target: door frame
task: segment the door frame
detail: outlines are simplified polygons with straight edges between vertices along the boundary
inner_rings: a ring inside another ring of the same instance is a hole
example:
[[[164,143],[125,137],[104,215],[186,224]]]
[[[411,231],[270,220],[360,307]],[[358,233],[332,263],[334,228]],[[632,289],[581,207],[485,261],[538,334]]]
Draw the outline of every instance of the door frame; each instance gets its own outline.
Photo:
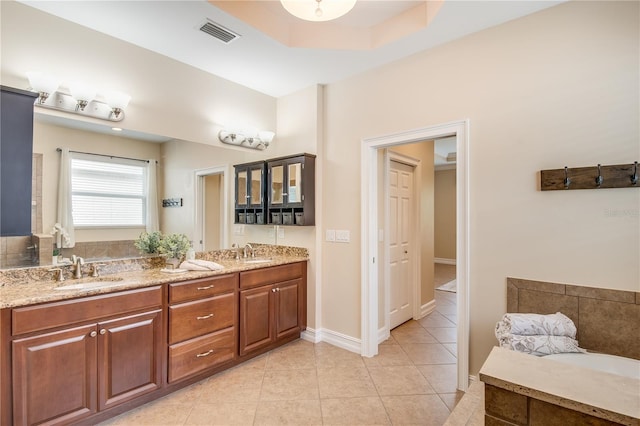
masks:
[[[457,249],[456,278],[458,283],[457,302],[457,386],[459,390],[467,391],[469,383],[469,307],[470,231],[469,180],[469,120],[465,119],[381,136],[362,139],[361,150],[361,329],[361,354],[369,358],[378,354],[378,312],[379,304],[378,295],[379,287],[378,266],[375,261],[378,257],[378,183],[377,179],[378,167],[378,149],[399,145],[451,136],[455,136],[457,149],[456,186],[456,209]]]
[[[194,205],[195,225],[194,240],[193,244],[196,251],[204,251],[205,243],[205,222],[204,217],[205,213],[204,190],[204,177],[211,175],[221,175],[222,182],[221,195],[221,202],[220,247],[228,247],[229,234],[227,225],[229,217],[229,167],[224,165],[207,168],[195,170],[195,201]]]
[[[390,225],[389,217],[390,215],[389,192],[390,183],[389,176],[392,161],[404,164],[413,168],[412,203],[411,229],[416,229],[419,224],[418,219],[420,216],[420,204],[417,196],[420,192],[421,179],[422,173],[420,160],[411,157],[391,150],[386,150],[384,164],[385,168],[384,179],[384,229],[388,233]],[[418,279],[421,275],[421,264],[419,260],[421,257],[421,248],[414,237],[411,237],[411,242],[412,252],[409,257],[411,266],[410,272],[411,288],[411,294],[413,306],[412,313],[413,319],[419,319],[420,314],[421,287],[418,283]],[[385,234],[383,247],[384,255],[384,283],[385,305],[384,312],[385,316],[383,329],[378,331],[379,338],[378,342],[385,340],[390,336],[390,269],[389,264],[390,254],[389,239],[387,234]]]

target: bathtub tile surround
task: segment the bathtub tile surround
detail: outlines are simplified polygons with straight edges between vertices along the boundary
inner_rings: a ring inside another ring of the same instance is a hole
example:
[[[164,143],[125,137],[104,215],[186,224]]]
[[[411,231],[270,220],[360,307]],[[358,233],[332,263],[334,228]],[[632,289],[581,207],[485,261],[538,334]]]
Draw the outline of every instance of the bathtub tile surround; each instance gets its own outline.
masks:
[[[507,312],[513,312],[547,314],[561,312],[573,320],[578,330],[577,337],[580,347],[593,351],[631,358],[640,359],[640,293],[636,292],[606,289],[536,281],[514,278],[507,278]]]

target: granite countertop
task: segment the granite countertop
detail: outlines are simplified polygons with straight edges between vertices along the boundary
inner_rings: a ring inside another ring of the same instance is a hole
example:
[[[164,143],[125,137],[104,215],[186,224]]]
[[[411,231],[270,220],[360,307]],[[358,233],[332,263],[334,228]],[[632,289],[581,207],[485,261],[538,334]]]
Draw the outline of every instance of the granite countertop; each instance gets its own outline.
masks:
[[[485,383],[523,395],[622,424],[637,424],[640,417],[640,380],[616,375],[530,355],[497,347],[494,347],[480,371],[480,379]]]
[[[214,261],[225,268],[215,271],[190,271],[179,273],[172,273],[162,272],[162,266],[140,268],[111,273],[102,273],[99,278],[88,277],[86,271],[83,279],[68,278],[63,282],[54,281],[51,271],[44,275],[36,267],[25,271],[24,278],[11,280],[5,276],[0,284],[0,309],[9,308],[95,295],[168,283],[202,278],[304,261],[309,259],[306,252],[280,253],[276,255],[269,255],[269,261],[262,263],[244,263],[231,258],[220,259],[215,256],[200,255],[199,258]],[[65,290],[56,290],[56,287],[92,282],[100,281],[99,287]],[[114,270],[118,268],[105,266],[106,269]]]

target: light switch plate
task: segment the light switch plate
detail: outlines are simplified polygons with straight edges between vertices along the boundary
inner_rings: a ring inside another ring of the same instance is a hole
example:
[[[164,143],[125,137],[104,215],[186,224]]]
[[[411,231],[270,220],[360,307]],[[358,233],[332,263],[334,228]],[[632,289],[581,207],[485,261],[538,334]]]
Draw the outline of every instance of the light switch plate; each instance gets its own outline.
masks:
[[[244,235],[244,230],[245,232],[244,225],[235,225],[234,228],[234,235]]]
[[[328,242],[335,242],[336,237],[336,233],[335,230],[326,230],[325,236],[325,240]]]
[[[335,237],[336,242],[350,242],[350,231],[348,230],[336,230]]]
[[[278,227],[277,233],[277,237],[280,238],[284,238],[285,236],[285,231],[283,227]]]

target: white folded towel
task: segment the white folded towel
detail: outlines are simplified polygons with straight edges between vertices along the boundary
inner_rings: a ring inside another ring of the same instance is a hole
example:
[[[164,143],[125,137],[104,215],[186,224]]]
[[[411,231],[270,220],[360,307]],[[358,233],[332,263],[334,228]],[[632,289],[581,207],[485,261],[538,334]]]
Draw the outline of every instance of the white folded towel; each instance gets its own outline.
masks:
[[[524,336],[531,335],[566,336],[575,339],[577,330],[572,320],[562,313],[558,313],[545,315],[529,313],[506,313],[496,325],[496,336],[507,333]]]
[[[215,262],[198,259],[193,259],[191,260],[186,260],[180,264],[179,269],[185,269],[195,271],[204,271],[209,270],[214,271],[224,269],[223,266]]]

